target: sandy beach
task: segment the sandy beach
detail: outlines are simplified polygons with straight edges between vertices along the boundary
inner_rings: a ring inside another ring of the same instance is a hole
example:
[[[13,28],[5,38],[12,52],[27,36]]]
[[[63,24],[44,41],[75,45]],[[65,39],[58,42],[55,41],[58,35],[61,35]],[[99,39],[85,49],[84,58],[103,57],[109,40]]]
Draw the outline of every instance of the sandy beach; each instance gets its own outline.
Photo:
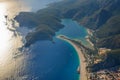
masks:
[[[87,66],[85,61],[87,60],[85,58],[81,50],[81,48],[78,46],[79,45],[73,42],[70,39],[67,39],[67,37],[64,36],[64,37],[58,36],[58,38],[63,40],[69,43],[75,48],[75,50],[77,51],[79,58],[79,62],[80,62],[80,79],[79,80],[87,80],[87,71],[86,71],[86,67]],[[64,38],[65,37],[65,38]]]

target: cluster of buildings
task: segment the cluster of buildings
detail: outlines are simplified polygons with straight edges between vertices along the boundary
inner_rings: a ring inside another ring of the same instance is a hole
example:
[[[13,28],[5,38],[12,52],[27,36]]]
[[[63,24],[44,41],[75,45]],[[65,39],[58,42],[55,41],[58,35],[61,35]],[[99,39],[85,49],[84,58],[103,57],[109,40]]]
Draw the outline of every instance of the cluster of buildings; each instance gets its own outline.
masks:
[[[106,70],[107,69],[96,72],[93,72],[89,71],[89,68],[88,71],[88,75],[87,73],[88,80],[120,80],[120,68],[118,67],[115,71],[114,68],[111,70],[108,69]],[[88,61],[92,63],[95,64],[93,59],[93,63],[92,61]],[[95,61],[96,61],[96,60],[95,59]],[[99,61],[98,60],[98,62],[99,62]],[[89,65],[89,64],[88,63],[88,65]],[[118,70],[118,68],[119,68],[119,69]]]
[[[89,75],[90,75],[88,78],[88,80],[120,80],[120,68],[118,71],[114,71],[104,70],[94,73],[90,73]]]
[[[87,74],[88,80],[120,80],[120,69],[118,66],[117,68],[115,67],[116,68],[102,70],[97,72],[92,72],[88,69],[90,68],[87,68],[88,73]],[[87,61],[86,59],[87,63],[87,66],[89,66],[93,64],[96,64],[102,61],[101,59],[97,59],[93,56],[95,55],[91,55],[91,56],[86,54],[85,57],[86,55]],[[101,48],[98,50],[98,54],[101,55],[106,55],[106,52],[111,50],[112,49]]]

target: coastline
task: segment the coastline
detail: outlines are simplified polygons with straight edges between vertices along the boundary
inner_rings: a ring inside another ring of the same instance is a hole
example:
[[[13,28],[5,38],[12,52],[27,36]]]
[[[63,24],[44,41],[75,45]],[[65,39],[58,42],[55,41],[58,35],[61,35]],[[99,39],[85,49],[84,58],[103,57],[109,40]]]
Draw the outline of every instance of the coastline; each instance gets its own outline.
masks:
[[[80,79],[78,80],[87,80],[87,72],[86,67],[87,65],[85,61],[86,61],[86,60],[83,54],[82,50],[77,44],[73,42],[68,38],[64,36],[61,35],[56,37],[67,42],[71,44],[75,49],[76,50],[79,57],[80,67],[79,65],[80,69]]]

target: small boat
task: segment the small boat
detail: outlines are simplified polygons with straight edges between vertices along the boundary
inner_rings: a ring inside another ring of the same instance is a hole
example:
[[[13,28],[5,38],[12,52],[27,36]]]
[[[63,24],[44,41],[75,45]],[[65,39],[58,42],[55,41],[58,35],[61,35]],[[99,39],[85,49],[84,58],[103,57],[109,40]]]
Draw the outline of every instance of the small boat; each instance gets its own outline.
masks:
[[[80,67],[77,68],[77,73],[80,74]]]

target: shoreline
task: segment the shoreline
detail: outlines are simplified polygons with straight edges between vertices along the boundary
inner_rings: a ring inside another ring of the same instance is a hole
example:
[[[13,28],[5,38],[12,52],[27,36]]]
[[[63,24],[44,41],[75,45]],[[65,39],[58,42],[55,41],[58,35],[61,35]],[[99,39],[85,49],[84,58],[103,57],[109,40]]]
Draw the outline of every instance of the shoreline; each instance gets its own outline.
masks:
[[[86,60],[83,54],[82,50],[77,44],[73,42],[68,38],[62,35],[60,35],[56,37],[67,42],[73,46],[77,53],[79,57],[80,67],[79,65],[80,69],[80,79],[78,80],[87,80],[87,72],[86,67],[87,65],[85,61],[86,61]]]

